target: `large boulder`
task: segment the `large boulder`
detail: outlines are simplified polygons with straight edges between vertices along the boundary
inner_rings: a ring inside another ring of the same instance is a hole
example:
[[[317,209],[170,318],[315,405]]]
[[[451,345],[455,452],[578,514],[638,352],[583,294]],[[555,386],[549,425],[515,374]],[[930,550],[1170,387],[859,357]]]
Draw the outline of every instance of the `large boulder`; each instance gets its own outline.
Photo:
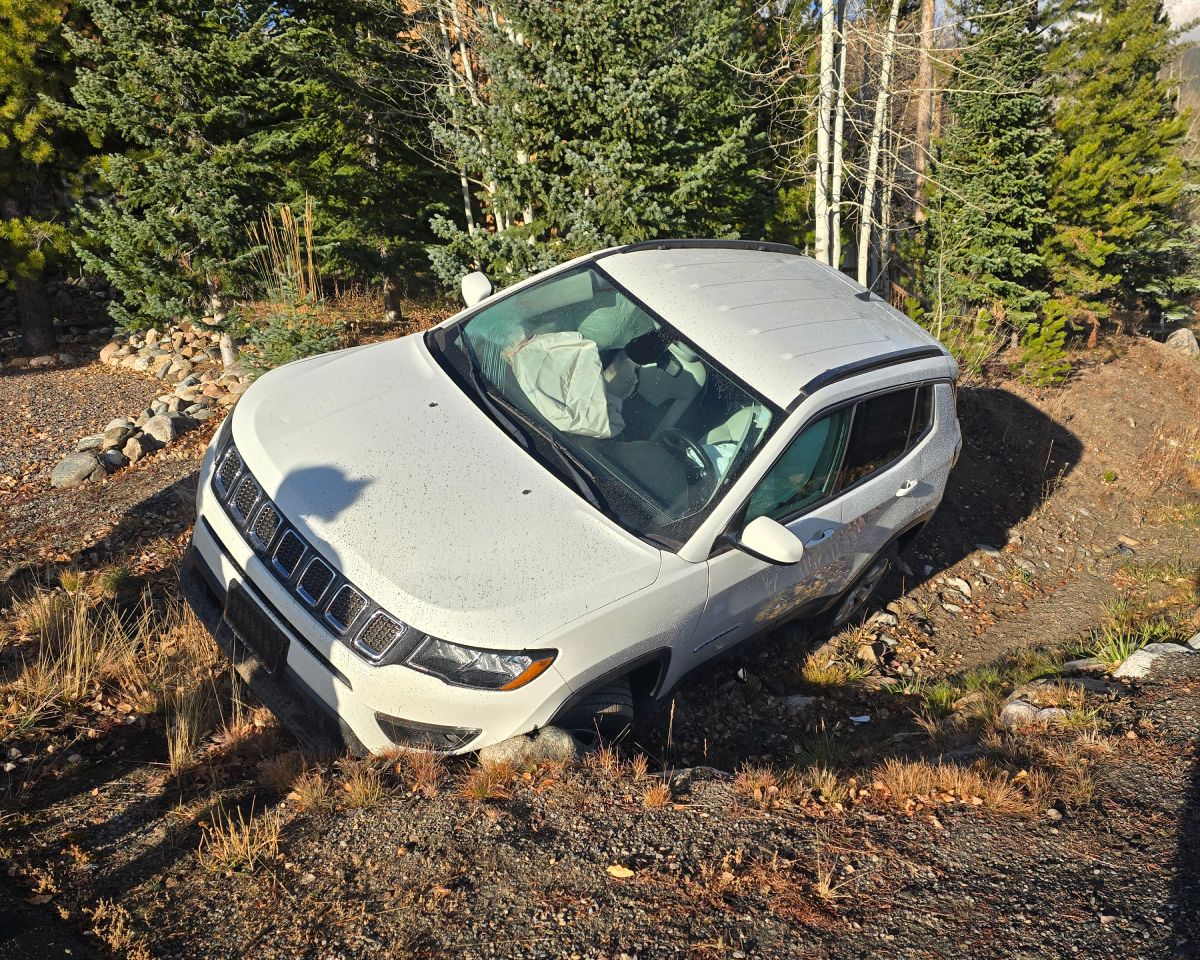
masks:
[[[1200,346],[1194,333],[1190,329],[1181,328],[1170,335],[1165,342],[1165,346],[1183,353],[1190,358],[1200,356]]]
[[[54,467],[51,476],[51,485],[56,488],[67,488],[79,485],[90,479],[98,479],[107,475],[105,468],[99,459],[90,451],[78,451],[68,455]]]
[[[162,444],[168,443],[176,439],[182,431],[179,424],[172,418],[164,414],[159,414],[149,420],[142,428],[143,432],[150,437]]]
[[[100,362],[107,365],[109,361],[115,355],[120,348],[120,345],[114,342],[111,342],[101,349],[99,357]]]
[[[557,727],[547,726],[530,735],[517,736],[483,748],[479,753],[480,763],[493,764],[504,763],[515,766],[552,760],[557,761],[567,761],[577,759],[581,752],[578,744],[568,732]]]
[[[1150,643],[1130,655],[1112,674],[1113,678],[1128,679],[1138,679],[1146,677],[1150,672],[1155,662],[1166,657],[1173,657],[1183,655],[1191,655],[1195,652],[1190,647],[1172,643]]]

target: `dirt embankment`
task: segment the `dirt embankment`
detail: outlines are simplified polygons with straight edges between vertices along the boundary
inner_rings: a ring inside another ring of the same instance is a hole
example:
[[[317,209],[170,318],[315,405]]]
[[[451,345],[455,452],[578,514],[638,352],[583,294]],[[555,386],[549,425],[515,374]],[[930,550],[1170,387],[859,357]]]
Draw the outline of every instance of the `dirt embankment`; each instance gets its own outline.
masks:
[[[1062,663],[1084,650],[1150,638],[1183,640],[1200,609],[1199,373],[1145,342],[1127,342],[1112,363],[1081,363],[1068,387],[1041,394],[1014,384],[972,384],[959,391],[965,447],[940,513],[877,598],[882,617],[829,643],[786,627],[747,654],[748,684],[735,683],[733,662],[713,666],[609,752],[580,765],[485,771],[465,761],[423,768],[404,758],[351,763],[304,757],[264,713],[235,708],[219,656],[171,605],[173,567],[188,536],[185,478],[197,468],[203,436],[172,456],[66,492],[18,484],[4,498],[3,568],[41,560],[6,583],[0,689],[6,770],[0,841],[8,898],[30,899],[19,916],[0,903],[0,947],[34,956],[39,938],[57,938],[71,949],[133,957],[605,957],[1196,956],[1200,925],[1200,788],[1194,756],[1200,713],[1200,665],[1179,657],[1143,683],[1076,687]],[[71,676],[29,666],[80,623],[95,626],[115,609],[128,637]],[[1003,707],[1015,697],[1044,698],[1061,723],[1007,727]],[[137,407],[133,397],[93,416],[97,422]],[[160,602],[138,620],[138,589]]]

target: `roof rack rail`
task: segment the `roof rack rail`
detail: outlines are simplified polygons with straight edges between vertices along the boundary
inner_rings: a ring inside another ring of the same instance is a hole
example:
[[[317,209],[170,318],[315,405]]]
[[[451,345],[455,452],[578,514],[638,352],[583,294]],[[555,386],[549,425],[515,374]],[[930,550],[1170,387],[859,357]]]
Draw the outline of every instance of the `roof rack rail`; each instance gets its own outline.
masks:
[[[725,249],[757,251],[799,256],[803,255],[799,249],[792,245],[762,241],[701,239],[665,239],[640,242],[608,250],[598,254],[595,259],[599,260],[608,256],[650,250],[695,249]]]
[[[871,371],[918,360],[948,356],[944,348],[929,346],[903,349],[857,361],[825,371],[805,384],[797,396],[786,408],[789,414],[796,410],[803,401],[820,389],[831,384]]]

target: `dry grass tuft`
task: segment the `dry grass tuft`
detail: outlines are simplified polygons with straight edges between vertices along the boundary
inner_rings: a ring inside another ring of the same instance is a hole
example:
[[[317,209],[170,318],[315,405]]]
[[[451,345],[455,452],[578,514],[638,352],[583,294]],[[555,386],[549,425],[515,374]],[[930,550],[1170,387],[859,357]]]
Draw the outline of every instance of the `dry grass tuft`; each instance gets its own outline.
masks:
[[[904,760],[889,757],[874,772],[875,784],[898,803],[910,801],[927,805],[961,803],[987,807],[991,809],[1014,812],[1026,809],[1027,804],[1020,790],[1003,774],[940,762],[935,764],[922,760]]]
[[[354,761],[344,764],[342,768],[343,774],[342,788],[346,795],[345,806],[352,808],[370,809],[378,805],[385,799],[386,792],[377,769],[368,761]]]
[[[639,782],[647,776],[649,761],[645,754],[638,754],[631,759],[629,763],[629,771],[632,778],[635,782]]]
[[[742,766],[738,771],[733,784],[736,792],[745,797],[757,801],[774,798],[780,791],[780,779],[770,767],[747,765]]]
[[[513,771],[510,765],[506,763],[481,762],[469,770],[461,782],[458,791],[463,798],[479,802],[508,799],[511,795],[509,784],[513,778]]]
[[[125,957],[129,960],[150,960],[151,955],[134,930],[133,918],[125,908],[110,900],[101,900],[91,912],[92,932],[105,944],[112,955]]]
[[[643,796],[643,806],[649,810],[659,810],[668,805],[673,800],[673,793],[669,784],[664,780],[651,785],[645,792]]]
[[[209,706],[208,689],[203,686],[178,689],[169,706],[167,724],[167,741],[170,774],[177,777],[196,766],[196,750],[205,732],[205,722]]]
[[[259,765],[258,772],[259,782],[269,787],[281,796],[288,796],[308,768],[307,759],[301,751],[289,751],[267,759]]]
[[[198,857],[202,866],[211,871],[222,870],[226,871],[243,870],[251,873],[262,860],[273,860],[278,856],[280,825],[278,817],[270,812],[255,817],[252,801],[249,819],[245,818],[239,807],[236,821],[219,807],[214,811],[211,821],[200,825],[204,832],[198,852]]]
[[[609,783],[614,783],[622,777],[624,765],[619,754],[615,747],[605,746],[589,754],[586,762],[588,767],[603,780]]]
[[[818,652],[808,656],[793,677],[801,685],[813,691],[822,692],[830,691],[853,684],[871,675],[873,669],[866,665],[850,659],[832,657],[826,652]]]
[[[293,783],[291,791],[287,795],[287,799],[295,804],[301,811],[318,811],[326,809],[331,806],[330,788],[328,782],[319,769],[313,769],[305,772],[298,776]]]
[[[395,768],[396,773],[403,777],[403,781],[412,793],[420,793],[428,799],[439,795],[441,782],[445,775],[445,762],[441,755],[428,751],[407,751],[399,758]]]

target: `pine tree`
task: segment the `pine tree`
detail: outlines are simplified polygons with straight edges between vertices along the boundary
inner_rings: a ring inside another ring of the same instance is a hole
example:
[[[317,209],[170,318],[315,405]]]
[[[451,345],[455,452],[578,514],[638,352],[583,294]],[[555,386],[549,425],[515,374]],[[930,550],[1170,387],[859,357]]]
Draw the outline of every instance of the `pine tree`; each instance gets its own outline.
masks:
[[[730,0],[569,0],[551,5],[531,0],[506,0],[470,28],[473,51],[483,75],[456,87],[445,98],[446,116],[434,129],[439,144],[479,185],[496,230],[468,232],[442,217],[433,226],[447,245],[431,251],[436,273],[449,284],[478,262],[501,284],[596,248],[664,236],[734,237],[762,231],[753,154],[760,137],[738,69],[748,65],[747,35],[740,5]]]
[[[87,269],[104,275],[124,296],[109,308],[115,320],[128,326],[210,313],[223,322],[230,296],[236,296],[249,278],[248,228],[271,202],[286,199],[284,167],[294,148],[297,84],[278,74],[278,52],[291,22],[269,2],[258,5],[220,0],[154,0],[144,4],[119,4],[103,0],[88,0],[96,31],[68,34],[77,56],[92,68],[82,71],[74,91],[80,122],[109,148],[104,157],[104,179],[112,194],[99,207],[84,214],[89,241],[76,247]]]
[[[91,149],[85,137],[63,118],[61,108],[73,79],[73,62],[62,32],[64,6],[54,0],[0,0],[0,284],[16,287],[24,348],[37,355],[52,350],[56,343],[50,306],[44,284],[44,273],[67,257],[73,218],[69,208],[83,192],[85,167]]]
[[[1174,316],[1183,314],[1176,301],[1182,291],[1195,288],[1195,276],[1188,276],[1186,230],[1176,211],[1188,178],[1177,148],[1185,138],[1187,123],[1175,110],[1170,82],[1162,70],[1176,55],[1175,37],[1159,0],[1086,0],[1074,8],[1064,35],[1049,57],[1047,67],[1054,79],[1057,107],[1054,120],[1063,148],[1051,178],[1050,209],[1057,223],[1042,247],[1052,281],[1053,301],[1047,309],[1074,321],[1092,321],[1093,343],[1099,317],[1108,316],[1111,306],[1133,308],[1140,302]]]
[[[1044,54],[1037,38],[1037,7],[1029,0],[967,0],[958,7],[967,28],[959,60],[945,96],[953,122],[931,165],[932,189],[923,268],[925,289],[941,297],[944,308],[964,314],[972,324],[981,311],[994,323],[1015,332],[1039,354],[1061,352],[1061,328],[1042,330],[1037,312],[1046,295],[1040,290],[1042,262],[1038,247],[1051,221],[1047,211],[1047,171],[1057,148],[1049,127],[1049,99],[1043,80]]]

